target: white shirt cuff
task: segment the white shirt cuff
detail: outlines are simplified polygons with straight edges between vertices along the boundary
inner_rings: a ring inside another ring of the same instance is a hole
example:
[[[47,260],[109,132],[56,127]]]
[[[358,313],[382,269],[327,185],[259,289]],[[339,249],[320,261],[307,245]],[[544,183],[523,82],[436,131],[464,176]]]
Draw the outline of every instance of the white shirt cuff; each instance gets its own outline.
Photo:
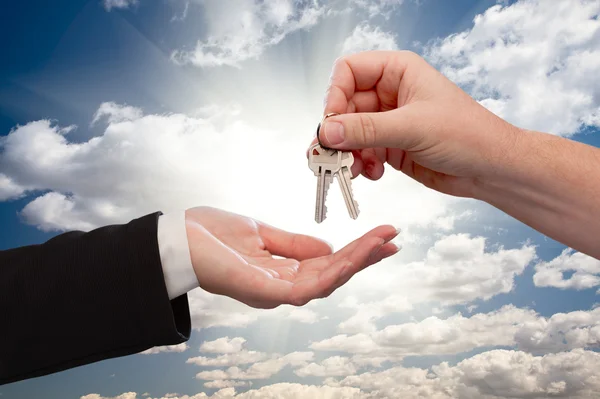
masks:
[[[199,286],[197,278],[192,265],[187,236],[185,225],[185,211],[180,211],[159,216],[157,237],[164,278],[170,301],[184,294]]]

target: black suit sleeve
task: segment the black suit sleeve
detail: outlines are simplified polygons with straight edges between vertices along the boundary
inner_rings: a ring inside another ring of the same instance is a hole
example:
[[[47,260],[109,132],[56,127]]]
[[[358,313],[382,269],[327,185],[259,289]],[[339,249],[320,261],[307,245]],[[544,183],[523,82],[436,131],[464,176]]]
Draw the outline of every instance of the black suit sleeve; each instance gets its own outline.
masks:
[[[87,233],[71,232],[60,235],[42,244],[0,251],[0,384],[44,375],[106,359],[133,354],[155,346],[179,344],[189,339],[191,327],[187,294],[169,301],[163,275],[157,239],[158,212],[132,221],[128,224],[103,227]]]

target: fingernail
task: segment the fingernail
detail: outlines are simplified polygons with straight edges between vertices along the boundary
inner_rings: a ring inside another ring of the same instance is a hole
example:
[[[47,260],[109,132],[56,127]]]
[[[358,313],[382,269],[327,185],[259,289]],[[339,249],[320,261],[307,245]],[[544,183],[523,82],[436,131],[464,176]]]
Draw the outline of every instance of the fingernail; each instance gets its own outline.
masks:
[[[345,137],[344,132],[344,127],[340,122],[329,121],[324,124],[324,130],[325,138],[328,144],[333,145],[337,145],[343,142]]]
[[[396,232],[396,235],[400,234],[402,231],[402,229],[401,228],[397,228],[395,234]]]

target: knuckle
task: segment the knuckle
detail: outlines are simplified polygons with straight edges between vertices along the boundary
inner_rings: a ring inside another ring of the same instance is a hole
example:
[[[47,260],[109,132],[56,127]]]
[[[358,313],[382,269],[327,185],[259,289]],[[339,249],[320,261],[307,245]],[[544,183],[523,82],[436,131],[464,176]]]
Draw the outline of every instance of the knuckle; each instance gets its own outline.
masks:
[[[336,58],[333,64],[329,78],[328,87],[330,87],[335,84],[337,79],[339,79],[338,73],[342,67],[348,63],[348,61],[347,56],[341,56],[337,58]]]
[[[347,56],[345,55],[344,55],[337,57],[334,61],[333,66],[334,64],[334,67],[339,65],[345,63],[347,59]]]
[[[419,60],[423,58],[418,54],[410,50],[403,50],[399,52],[400,55],[408,59],[415,60]]]
[[[374,121],[371,115],[367,114],[359,114],[359,132],[358,139],[362,142],[360,143],[364,145],[376,142],[377,135]]]
[[[290,300],[290,304],[294,306],[299,307],[303,306],[309,302],[308,299],[304,298],[300,296],[293,296]]]

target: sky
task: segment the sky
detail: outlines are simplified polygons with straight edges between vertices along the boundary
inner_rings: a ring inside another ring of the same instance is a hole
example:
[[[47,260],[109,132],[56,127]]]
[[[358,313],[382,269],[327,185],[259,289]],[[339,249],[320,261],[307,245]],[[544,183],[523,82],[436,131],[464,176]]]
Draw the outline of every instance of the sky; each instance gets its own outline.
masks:
[[[401,253],[362,272],[330,297],[299,308],[284,306],[271,310],[255,310],[234,301],[196,289],[189,294],[193,326],[191,339],[183,345],[154,348],[140,354],[95,363],[60,373],[0,386],[0,399],[279,398],[584,398],[600,396],[599,309],[600,262],[550,239],[484,203],[436,193],[389,169],[378,183],[357,177],[352,184],[361,212],[357,221],[349,218],[337,185],[330,189],[327,221],[314,223],[315,179],[304,156],[322,114],[322,103],[333,61],[342,55],[365,50],[411,50],[418,53],[494,113],[519,126],[555,134],[595,146],[600,144],[600,0],[346,0],[87,0],[58,0],[8,3],[2,12],[0,72],[0,250],[39,243],[65,231],[121,223],[159,210],[165,213],[205,205],[243,214],[287,230],[315,235],[339,248],[380,223],[401,227]]]

